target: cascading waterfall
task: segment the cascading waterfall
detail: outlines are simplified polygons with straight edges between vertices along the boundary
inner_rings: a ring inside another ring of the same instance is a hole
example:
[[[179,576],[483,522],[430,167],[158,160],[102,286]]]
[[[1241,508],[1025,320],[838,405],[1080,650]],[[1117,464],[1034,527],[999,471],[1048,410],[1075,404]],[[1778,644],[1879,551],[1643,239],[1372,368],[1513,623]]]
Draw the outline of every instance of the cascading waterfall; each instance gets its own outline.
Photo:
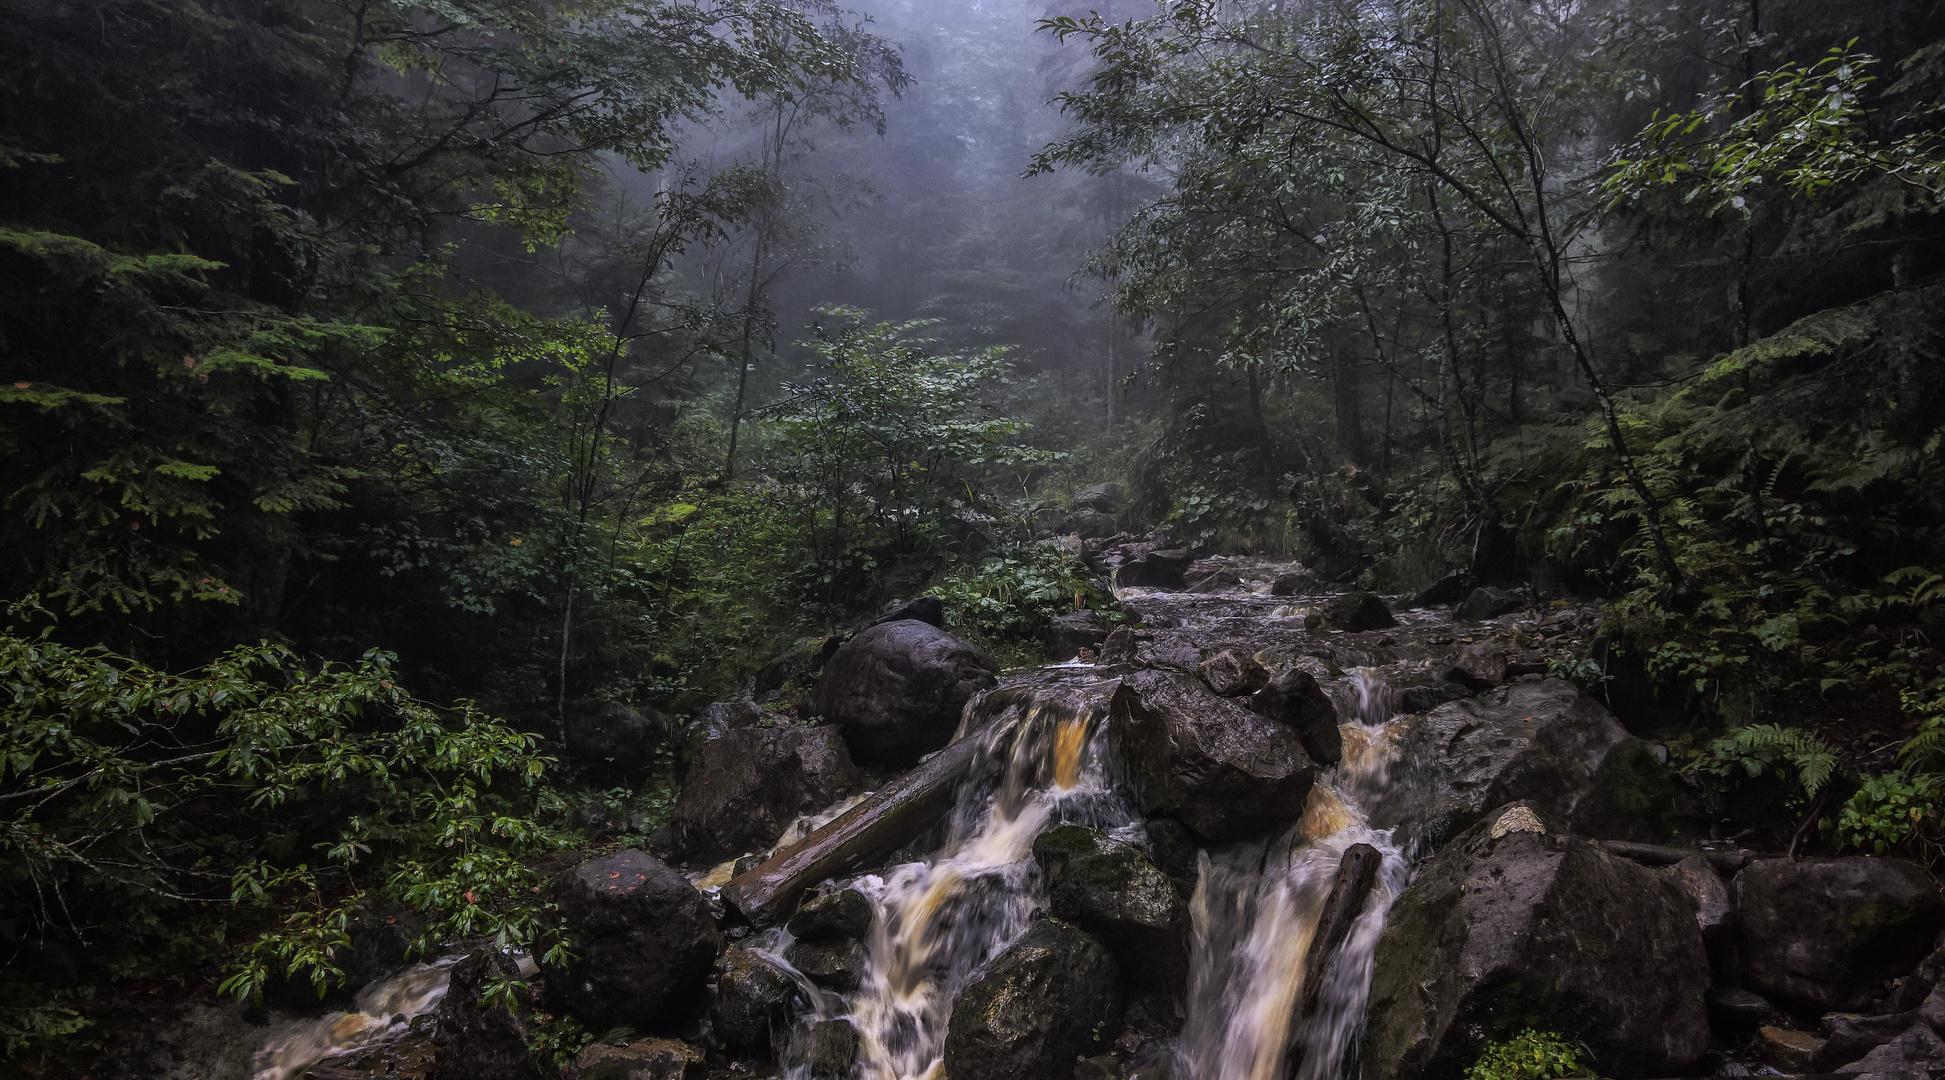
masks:
[[[986,960],[1023,935],[1033,915],[1046,907],[1044,884],[1031,854],[1034,837],[1055,824],[1078,823],[1124,835],[1139,834],[1139,814],[1113,789],[1102,746],[1102,701],[1087,685],[998,691],[969,711],[967,728],[986,741],[987,763],[961,791],[938,854],[854,881],[875,903],[867,976],[851,1002],[850,1017],[860,1033],[860,1072],[873,1080],[918,1080],[939,1075],[952,1004]],[[790,1074],[808,1075],[800,1064]]]
[[[400,1039],[410,1028],[411,1021],[438,1008],[446,994],[450,980],[450,967],[461,958],[454,955],[429,964],[416,964],[369,985],[356,996],[354,1011],[329,1014],[319,1019],[296,1025],[270,1040],[258,1056],[252,1080],[292,1080],[317,1061],[357,1050],[375,1048]]]
[[[1321,1080],[1348,1075],[1361,1029],[1375,948],[1389,907],[1406,883],[1409,863],[1388,832],[1369,828],[1359,807],[1360,796],[1387,782],[1391,738],[1390,691],[1376,671],[1359,668],[1340,694],[1340,714],[1355,718],[1341,726],[1345,758],[1313,787],[1302,822],[1275,839],[1202,855],[1200,879],[1191,907],[1192,926],[1191,969],[1187,1015],[1176,1053],[1185,1073],[1196,1080]],[[1370,844],[1382,857],[1378,878],[1345,940],[1334,953],[1306,1017],[1303,1008],[1312,941],[1344,853],[1354,844]]]
[[[1361,1029],[1376,945],[1391,903],[1406,885],[1409,863],[1388,832],[1369,828],[1360,803],[1389,783],[1393,729],[1392,690],[1373,669],[1359,669],[1333,690],[1341,716],[1344,758],[1313,790],[1302,823],[1270,840],[1202,853],[1199,884],[1192,901],[1191,972],[1185,1024],[1174,1051],[1180,1075],[1199,1080],[1321,1080],[1349,1075]],[[1034,837],[1052,825],[1076,821],[1145,847],[1138,811],[1116,788],[1105,750],[1103,695],[1071,684],[1038,689],[1016,688],[997,692],[969,712],[964,729],[986,740],[987,766],[963,789],[936,855],[853,881],[876,904],[867,976],[847,1007],[861,1038],[859,1073],[866,1080],[924,1080],[940,1075],[951,1006],[986,961],[1020,937],[1047,897],[1031,852]],[[1306,960],[1341,859],[1352,844],[1370,844],[1382,857],[1375,884],[1305,1009]],[[842,1000],[807,985],[800,1025],[845,1014]],[[793,1080],[808,1077],[807,1067],[785,1063]]]

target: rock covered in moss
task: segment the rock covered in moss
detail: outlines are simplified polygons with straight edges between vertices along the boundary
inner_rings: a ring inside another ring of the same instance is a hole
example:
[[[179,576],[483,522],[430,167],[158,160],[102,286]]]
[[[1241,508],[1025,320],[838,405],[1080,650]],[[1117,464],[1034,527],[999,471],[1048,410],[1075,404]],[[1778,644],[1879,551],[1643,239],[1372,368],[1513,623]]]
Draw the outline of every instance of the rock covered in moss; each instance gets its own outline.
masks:
[[[769,1056],[788,1035],[791,998],[797,993],[796,983],[783,968],[757,949],[733,945],[723,953],[710,1012],[716,1034],[737,1050]]]
[[[954,1004],[944,1049],[944,1072],[954,1080],[1068,1080],[1077,1058],[1087,1051],[1103,1052],[1120,1016],[1119,972],[1115,960],[1101,943],[1071,924],[1045,918],[1034,921],[1022,938],[992,959]]]
[[[1529,807],[1515,806],[1496,812],[1450,843],[1425,868],[1394,905],[1377,949],[1364,1048],[1364,1075],[1371,1080],[1457,1076],[1491,1040],[1508,1038],[1529,1027],[1585,1040],[1605,1075],[1680,1076],[1708,1049],[1709,1033],[1704,994],[1711,975],[1691,900],[1672,882],[1644,866],[1611,856],[1586,840],[1558,833]]]
[[[1114,757],[1144,812],[1175,817],[1208,841],[1243,840],[1301,818],[1316,769],[1293,731],[1216,695],[1197,676],[1152,670],[1138,672],[1124,679],[1111,700],[1109,737]]]
[[[1187,909],[1171,880],[1138,847],[1078,824],[1049,829],[1035,839],[1032,852],[1046,881],[1052,913],[1101,939],[1116,955],[1125,971],[1150,977],[1144,980],[1172,988],[1186,969]]]
[[[1870,1003],[1886,979],[1909,972],[1927,952],[1945,920],[1938,882],[1924,868],[1903,859],[1847,857],[1812,859],[1765,859],[1749,862],[1739,877],[1741,932],[1745,985],[1764,996],[1820,1011],[1853,1011]]]

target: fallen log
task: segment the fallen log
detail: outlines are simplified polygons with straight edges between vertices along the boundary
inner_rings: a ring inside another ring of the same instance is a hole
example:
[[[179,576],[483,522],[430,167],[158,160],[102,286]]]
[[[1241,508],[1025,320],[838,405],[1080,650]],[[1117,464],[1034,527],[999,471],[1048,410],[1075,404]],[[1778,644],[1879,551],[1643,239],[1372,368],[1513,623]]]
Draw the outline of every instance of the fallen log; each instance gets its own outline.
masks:
[[[952,809],[960,785],[979,756],[980,737],[967,737],[953,743],[867,799],[762,864],[734,878],[720,892],[722,899],[754,926],[767,927],[789,918],[803,892],[820,881],[856,870],[916,838]]]
[[[1614,855],[1653,867],[1673,865],[1695,855],[1704,856],[1721,874],[1732,876],[1743,868],[1751,858],[1760,857],[1755,853],[1744,850],[1734,851],[1718,851],[1633,842],[1601,840],[1595,841],[1596,845]]]
[[[1324,905],[1305,960],[1303,994],[1300,1017],[1307,1019],[1315,1014],[1325,976],[1342,943],[1361,912],[1382,861],[1380,853],[1371,845],[1359,843],[1350,846],[1343,855],[1331,890]]]

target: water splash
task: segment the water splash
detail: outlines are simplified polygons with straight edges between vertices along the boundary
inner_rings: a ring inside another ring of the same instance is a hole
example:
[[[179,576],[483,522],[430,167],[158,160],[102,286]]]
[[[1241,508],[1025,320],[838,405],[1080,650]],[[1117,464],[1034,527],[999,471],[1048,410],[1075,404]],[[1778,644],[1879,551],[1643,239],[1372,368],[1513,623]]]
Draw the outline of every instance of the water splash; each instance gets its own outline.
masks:
[[[257,1056],[252,1080],[291,1080],[316,1062],[358,1050],[366,1050],[401,1039],[409,1030],[412,1020],[436,1010],[445,997],[450,979],[450,968],[461,958],[454,955],[429,964],[413,965],[389,977],[371,983],[357,994],[354,1011],[334,1013],[290,1028],[268,1042]]]
[[[1031,855],[1033,839],[1052,824],[1078,822],[1105,829],[1138,822],[1134,808],[1113,790],[1102,744],[1103,683],[1086,681],[1000,690],[968,710],[961,735],[985,740],[985,760],[960,793],[944,840],[935,855],[853,882],[875,902],[866,976],[850,1004],[849,1018],[859,1030],[861,1073],[873,1080],[924,1080],[939,1076],[952,1005],[985,962],[1023,935],[1034,915],[1046,907],[1044,884]],[[791,1077],[807,1076],[806,1066],[785,1062]]]
[[[1388,784],[1395,728],[1395,693],[1377,670],[1361,667],[1333,691],[1342,717],[1343,761],[1313,788],[1301,823],[1274,839],[1201,855],[1199,884],[1192,902],[1191,976],[1185,1024],[1175,1050],[1182,1073],[1197,1080],[1326,1080],[1353,1075],[1376,946],[1389,908],[1406,883],[1409,863],[1389,832],[1370,828],[1362,808],[1363,800]],[[1354,844],[1370,844],[1382,857],[1377,879],[1355,922],[1321,973],[1306,970],[1319,921],[1345,852]],[[1303,1015],[1306,981],[1320,977],[1313,1012]]]

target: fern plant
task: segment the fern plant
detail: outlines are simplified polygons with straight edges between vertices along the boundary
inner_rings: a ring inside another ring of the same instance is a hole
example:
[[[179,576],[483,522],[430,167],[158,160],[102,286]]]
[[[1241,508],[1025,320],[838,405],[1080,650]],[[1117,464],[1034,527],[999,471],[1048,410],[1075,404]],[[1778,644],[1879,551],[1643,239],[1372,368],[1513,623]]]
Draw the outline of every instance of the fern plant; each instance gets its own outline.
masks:
[[[1753,779],[1768,774],[1796,783],[1806,797],[1814,797],[1830,780],[1838,768],[1839,756],[1835,749],[1811,733],[1777,724],[1755,724],[1740,728],[1712,741],[1707,752],[1695,766],[1697,771],[1725,779],[1741,774]]]

